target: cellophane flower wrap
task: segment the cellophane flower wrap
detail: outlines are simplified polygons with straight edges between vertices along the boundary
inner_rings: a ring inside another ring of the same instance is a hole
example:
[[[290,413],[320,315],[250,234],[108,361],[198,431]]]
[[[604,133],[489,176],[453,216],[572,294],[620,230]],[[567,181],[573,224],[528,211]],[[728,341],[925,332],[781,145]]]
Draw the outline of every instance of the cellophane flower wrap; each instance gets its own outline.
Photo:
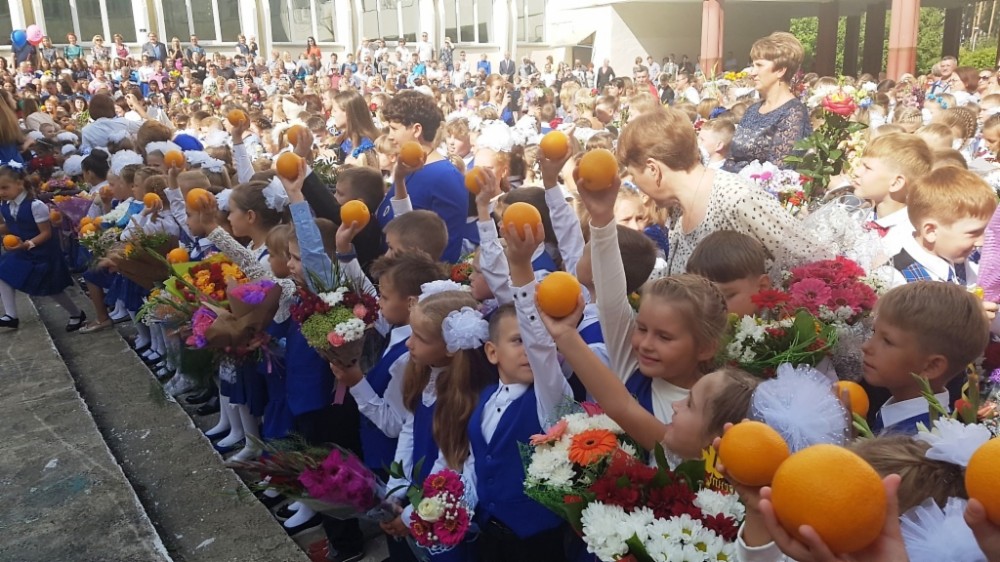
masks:
[[[534,436],[524,450],[526,469],[525,493],[563,518],[583,537],[589,552],[608,562],[631,556],[641,561],[671,560],[682,551],[688,556],[685,560],[734,560],[735,554],[733,543],[745,510],[736,496],[703,489],[704,460],[685,462],[671,470],[663,450],[659,445],[654,455],[656,466],[647,465],[645,452],[596,406],[587,404],[585,410],[565,415],[544,434]]]
[[[805,206],[807,200],[803,185],[803,177],[797,172],[793,170],[781,169],[769,162],[754,161],[740,171],[739,175],[766,191],[777,199],[793,216],[797,216]]]
[[[122,230],[115,228],[104,229],[98,228],[92,231],[79,234],[79,243],[90,252],[91,258],[90,266],[94,267],[98,261],[107,256],[119,243],[119,238]]]
[[[392,505],[386,502],[386,491],[384,483],[352,452],[336,446],[329,448],[309,446],[299,438],[262,444],[267,454],[259,460],[239,463],[238,469],[253,472],[271,488],[292,500],[301,502],[318,512],[338,518],[364,518],[386,523],[397,516]]]
[[[467,503],[465,483],[457,473],[447,468],[428,476],[423,483],[419,500],[413,504],[414,508],[410,516],[410,532],[416,543],[433,554],[439,554],[451,550],[463,542],[470,527],[473,515],[472,507]]]

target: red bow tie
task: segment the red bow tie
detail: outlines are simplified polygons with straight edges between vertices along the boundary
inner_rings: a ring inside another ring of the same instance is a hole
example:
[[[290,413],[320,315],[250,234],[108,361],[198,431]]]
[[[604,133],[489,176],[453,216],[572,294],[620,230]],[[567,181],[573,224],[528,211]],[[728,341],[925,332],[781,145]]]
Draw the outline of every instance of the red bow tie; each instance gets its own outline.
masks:
[[[865,230],[877,232],[880,238],[884,238],[888,232],[889,228],[881,226],[874,221],[867,221],[864,226]]]

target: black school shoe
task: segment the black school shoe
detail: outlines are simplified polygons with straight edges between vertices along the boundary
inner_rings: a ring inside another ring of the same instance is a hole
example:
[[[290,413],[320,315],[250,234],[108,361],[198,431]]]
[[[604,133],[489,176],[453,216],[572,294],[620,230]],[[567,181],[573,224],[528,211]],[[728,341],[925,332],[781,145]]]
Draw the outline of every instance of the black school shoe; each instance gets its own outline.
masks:
[[[307,530],[321,525],[322,521],[322,517],[319,513],[315,513],[310,519],[303,523],[294,527],[289,528],[282,525],[288,535],[293,536]]]
[[[70,319],[65,328],[66,332],[70,333],[75,332],[79,330],[86,325],[86,314],[82,310],[78,316],[71,316]]]
[[[195,410],[196,415],[205,416],[217,413],[220,411],[219,401],[217,396],[213,396],[210,400],[203,404]]]
[[[215,389],[210,387],[201,392],[190,395],[185,398],[185,402],[188,404],[195,405],[203,404],[210,401],[210,400],[217,395]]]
[[[0,317],[0,328],[9,328],[14,330],[18,329],[19,325],[19,318],[12,318],[6,315],[2,316],[4,317]]]

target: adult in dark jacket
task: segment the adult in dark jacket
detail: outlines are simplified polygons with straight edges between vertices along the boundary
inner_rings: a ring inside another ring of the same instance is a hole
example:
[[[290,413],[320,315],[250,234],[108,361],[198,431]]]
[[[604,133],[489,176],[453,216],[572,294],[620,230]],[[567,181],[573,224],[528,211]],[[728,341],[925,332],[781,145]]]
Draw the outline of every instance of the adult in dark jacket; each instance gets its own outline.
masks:
[[[168,52],[165,44],[158,42],[156,33],[149,33],[148,38],[148,42],[142,46],[141,54],[144,56],[149,56],[151,60],[158,60],[165,65],[167,60]]]

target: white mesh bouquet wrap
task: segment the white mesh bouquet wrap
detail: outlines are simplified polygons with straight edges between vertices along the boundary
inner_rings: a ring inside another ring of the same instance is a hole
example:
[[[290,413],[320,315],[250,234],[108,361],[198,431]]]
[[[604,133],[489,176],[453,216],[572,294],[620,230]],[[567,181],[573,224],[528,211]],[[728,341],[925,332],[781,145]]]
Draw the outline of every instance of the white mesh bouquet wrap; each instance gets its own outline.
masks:
[[[978,562],[987,562],[987,558],[979,547],[971,530],[965,522],[964,513],[967,504],[966,500],[952,497],[948,500],[943,510],[930,497],[921,504],[911,509],[900,517],[900,526],[907,554],[911,562],[940,562],[945,561]]]
[[[890,256],[885,256],[878,233],[865,229],[864,225],[870,211],[868,204],[853,195],[846,195],[833,200],[816,209],[803,219],[803,226],[810,232],[820,248],[828,248],[834,255],[847,257],[857,263],[868,272],[885,263]]]
[[[421,284],[421,293],[417,301],[421,301],[428,297],[439,293],[451,291],[463,291],[467,292],[472,291],[470,287],[458,283],[450,280],[439,280]]]
[[[464,307],[460,310],[451,312],[442,323],[442,331],[444,340],[449,353],[455,353],[460,350],[474,349],[483,345],[489,339],[489,325],[480,312],[470,307]]]
[[[262,194],[265,200],[267,207],[280,213],[289,205],[289,197],[283,185],[277,175],[272,178],[268,185],[263,189]]]
[[[984,245],[982,249],[979,264],[979,285],[984,289],[984,299],[995,303],[1000,297],[1000,213],[995,213],[986,228]]]
[[[932,425],[931,429],[922,428],[914,438],[932,445],[925,454],[927,458],[967,467],[969,460],[978,448],[992,438],[992,434],[987,427],[977,424],[965,424],[958,420],[947,418],[939,418]]]
[[[845,444],[848,438],[849,414],[833,391],[831,379],[814,368],[803,365],[795,367],[787,363],[779,366],[775,378],[762,382],[754,392],[750,410],[750,417],[765,423],[782,435],[793,453],[809,446],[822,443],[840,445]]]

